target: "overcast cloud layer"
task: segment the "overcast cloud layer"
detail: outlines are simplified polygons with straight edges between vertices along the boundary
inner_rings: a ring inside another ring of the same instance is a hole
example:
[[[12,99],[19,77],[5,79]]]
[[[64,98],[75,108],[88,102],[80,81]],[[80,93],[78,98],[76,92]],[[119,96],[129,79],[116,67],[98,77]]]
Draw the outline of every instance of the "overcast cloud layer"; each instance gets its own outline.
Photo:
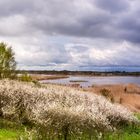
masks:
[[[91,70],[94,65],[104,66],[107,65],[124,65],[128,66],[140,65],[140,0],[25,0],[21,1],[17,0],[0,0],[0,41],[3,41],[13,46],[18,64],[18,69],[54,69],[61,70],[65,69],[72,70]]]

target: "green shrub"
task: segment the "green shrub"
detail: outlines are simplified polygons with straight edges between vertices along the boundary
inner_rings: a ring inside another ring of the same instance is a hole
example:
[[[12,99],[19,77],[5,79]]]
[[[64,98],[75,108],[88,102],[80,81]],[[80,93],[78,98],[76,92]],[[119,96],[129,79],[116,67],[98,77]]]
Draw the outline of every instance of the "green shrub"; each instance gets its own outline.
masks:
[[[100,90],[101,95],[105,97],[109,97],[110,95],[110,90],[104,88]]]
[[[101,95],[108,99],[113,103],[115,102],[113,95],[112,96],[111,91],[105,88],[104,88],[100,90]]]
[[[15,72],[16,68],[16,63],[14,55],[15,55],[11,47],[10,47],[6,44],[2,42],[0,44],[0,79],[7,78],[13,79],[16,78],[16,70]]]
[[[36,85],[34,86],[41,87],[41,83],[39,81],[35,80],[31,81]]]
[[[32,82],[32,77],[27,73],[25,73],[23,74],[19,77],[20,82],[21,81],[28,82]]]

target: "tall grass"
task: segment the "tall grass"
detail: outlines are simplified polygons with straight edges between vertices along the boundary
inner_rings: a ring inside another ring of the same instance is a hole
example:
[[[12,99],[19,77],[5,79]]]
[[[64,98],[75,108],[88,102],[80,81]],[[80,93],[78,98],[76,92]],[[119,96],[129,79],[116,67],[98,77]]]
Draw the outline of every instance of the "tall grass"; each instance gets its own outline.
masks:
[[[32,126],[36,126],[38,133],[38,139],[41,139],[43,137],[51,139],[57,138],[66,140],[71,137],[79,137],[79,139],[84,136],[90,139],[98,139],[106,133],[113,132],[123,125],[126,125],[139,123],[138,119],[134,116],[132,112],[122,106],[117,104],[113,104],[103,97],[86,92],[78,91],[78,90],[67,87],[58,86],[54,85],[49,85],[41,87],[37,87],[33,84],[28,84],[24,82],[11,81],[7,80],[2,80],[0,83],[0,117],[4,118],[19,122],[23,124],[29,124]]]

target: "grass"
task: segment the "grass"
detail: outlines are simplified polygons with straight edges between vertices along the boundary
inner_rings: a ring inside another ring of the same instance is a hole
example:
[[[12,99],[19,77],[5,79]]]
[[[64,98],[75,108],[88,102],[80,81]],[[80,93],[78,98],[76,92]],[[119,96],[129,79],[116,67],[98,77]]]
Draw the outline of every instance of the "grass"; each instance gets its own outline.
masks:
[[[27,140],[34,135],[32,132],[31,128],[30,126],[26,126],[21,124],[17,122],[13,122],[5,119],[0,118],[0,140]]]
[[[3,140],[14,140],[18,138],[19,136],[17,132],[18,131],[8,130],[4,129],[0,129],[0,139]]]
[[[30,75],[33,80],[39,80],[37,81],[44,80],[53,80],[60,79],[69,78],[69,76],[65,75],[51,75],[37,74],[32,74]]]
[[[14,122],[6,120],[1,118],[0,121],[0,140],[18,140],[22,139],[23,140],[27,140],[32,137],[35,137],[30,140],[38,140],[38,139],[35,133],[28,133],[32,131],[30,127],[31,126],[25,126],[21,124]],[[122,130],[121,128],[118,132],[113,133],[109,133],[104,136],[103,140],[140,140],[140,126],[139,126],[127,125],[129,126],[125,126]],[[81,136],[71,136],[71,140],[95,140],[97,139],[89,136],[91,135],[87,135],[83,134],[81,138]],[[48,140],[45,135],[40,139],[43,140]],[[60,139],[56,138],[52,139],[53,140],[62,140],[65,138],[61,137]],[[137,113],[136,115],[139,119],[140,121],[140,114]],[[27,130],[28,127],[28,132]]]
[[[85,80],[71,80],[68,82],[75,82],[73,83],[80,82],[78,83],[83,82],[89,82]]]
[[[85,90],[83,91],[89,91],[93,93],[95,93],[99,95],[108,95],[113,97],[115,103],[119,103],[130,109],[131,111],[136,112],[140,112],[140,86],[133,84],[121,84],[123,85],[119,84],[114,84],[116,85],[95,85],[91,87],[83,89]],[[105,89],[109,91],[108,93],[104,90],[102,89]]]
[[[135,115],[140,121],[140,113],[136,113]]]
[[[24,131],[23,126],[20,125],[16,123],[2,119],[0,119],[0,140],[15,140],[21,136],[19,135],[23,135],[24,133]]]
[[[30,138],[31,140],[39,140],[34,132],[29,134],[30,131],[31,133],[31,129],[29,129],[29,126],[28,126],[29,131],[25,131],[25,128],[27,128],[27,126],[22,125],[14,122],[8,121],[4,119],[0,119],[0,140],[28,140]],[[130,126],[125,126],[124,128],[117,132],[111,133],[106,134],[102,139],[103,140],[140,140],[140,126],[134,126],[128,125]],[[94,136],[90,137],[90,135],[84,135],[83,133],[82,137],[80,136],[71,136],[70,140],[97,140]],[[63,136],[58,139],[59,138],[52,138],[51,140],[64,140]],[[40,140],[49,140],[45,135],[44,137],[40,138]],[[136,114],[136,117],[137,115],[140,120],[140,114]],[[31,138],[32,136],[32,139]]]
[[[129,132],[129,131],[127,132],[122,133],[124,134],[111,134],[107,136],[104,137],[105,140],[140,140],[140,133],[134,133],[133,131],[131,135]],[[20,131],[21,130],[17,130],[13,131],[15,130],[10,130],[0,129],[0,140],[17,140],[21,137],[19,136],[23,136],[22,132],[21,134]],[[83,140],[89,140],[89,137],[91,136],[83,136],[83,137],[79,139]],[[72,140],[76,140],[78,139],[73,137]],[[44,140],[46,140],[46,138],[41,139]],[[57,140],[59,139],[54,139]]]

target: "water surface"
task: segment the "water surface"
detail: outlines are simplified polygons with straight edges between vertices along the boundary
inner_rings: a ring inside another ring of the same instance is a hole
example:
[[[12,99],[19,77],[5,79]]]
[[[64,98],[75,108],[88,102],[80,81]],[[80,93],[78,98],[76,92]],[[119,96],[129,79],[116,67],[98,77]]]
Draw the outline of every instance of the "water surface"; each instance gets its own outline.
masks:
[[[94,85],[98,85],[113,84],[127,84],[131,83],[135,84],[140,85],[140,77],[130,76],[108,76],[100,77],[102,76],[97,77],[89,76],[71,76],[68,78],[63,79],[47,80],[40,81],[43,83],[49,83],[64,84],[72,84],[77,83],[75,84],[80,84],[80,86],[85,87],[91,86]],[[73,81],[82,81],[80,82],[71,82]]]

